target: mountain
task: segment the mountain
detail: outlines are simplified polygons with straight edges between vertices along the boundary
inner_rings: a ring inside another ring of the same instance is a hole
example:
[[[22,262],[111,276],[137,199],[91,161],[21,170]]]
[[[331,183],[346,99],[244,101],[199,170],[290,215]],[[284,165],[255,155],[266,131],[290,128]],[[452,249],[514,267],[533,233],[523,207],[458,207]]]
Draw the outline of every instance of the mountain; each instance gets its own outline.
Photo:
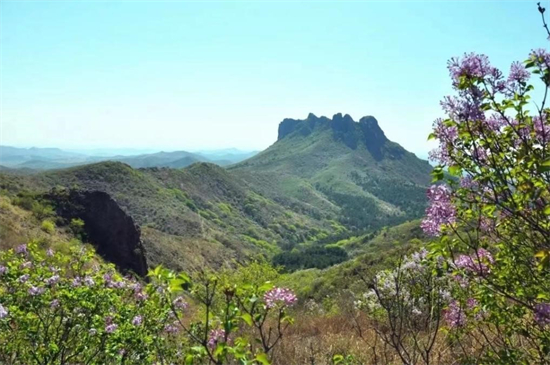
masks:
[[[51,163],[66,164],[76,161],[80,161],[86,158],[86,156],[81,154],[66,151],[56,148],[19,148],[7,146],[0,146],[0,164],[9,167],[31,167],[27,165],[33,161],[40,161],[45,164]]]
[[[201,151],[195,152],[198,154],[206,158],[211,161],[216,161],[216,163],[222,166],[233,164],[240,162],[249,158],[260,152],[258,151],[242,151],[238,149],[232,148],[227,149],[213,150]]]
[[[194,153],[185,151],[161,152],[127,155],[133,151],[136,152],[140,150],[113,149],[84,151],[88,153],[71,152],[55,148],[20,148],[5,146],[0,146],[0,165],[11,168],[18,169],[46,170],[59,169],[105,161],[116,161],[123,162],[135,168],[154,167],[161,167],[182,168],[197,162],[211,162],[223,166],[234,164],[254,155],[257,152],[245,152],[235,149],[217,150],[208,152]],[[110,155],[106,153],[120,151],[124,154]],[[97,155],[89,154],[98,151]]]
[[[32,175],[16,175],[0,172],[0,190],[18,194],[29,190],[36,194],[47,194],[53,187],[63,187],[77,190],[106,192],[140,227],[147,260],[151,265],[162,264],[175,269],[186,270],[197,270],[207,268],[217,269],[261,255],[269,257],[282,250],[289,249],[302,242],[314,240],[318,237],[325,237],[341,231],[341,227],[328,220],[319,219],[295,212],[264,196],[254,187],[221,167],[210,163],[196,163],[184,169],[160,168],[149,168],[135,169],[121,162],[103,162],[67,169],[43,172]]]
[[[377,228],[398,223],[421,216],[425,208],[425,192],[430,182],[431,166],[386,137],[377,120],[371,116],[362,117],[357,123],[348,115],[338,113],[331,119],[310,114],[305,120],[285,119],[279,124],[278,140],[266,150],[249,159],[230,167],[230,171],[261,190],[263,194],[296,211],[313,216],[332,216],[351,229],[357,230]]]
[[[331,119],[310,114],[305,120],[286,119],[280,124],[278,140],[266,150],[246,160],[226,168],[204,161],[204,156],[184,151],[155,153],[137,156],[116,156],[117,161],[108,161],[62,169],[22,174],[7,168],[0,171],[0,191],[18,196],[28,191],[43,197],[53,188],[62,187],[76,191],[105,192],[139,226],[147,261],[152,265],[161,264],[180,270],[218,269],[259,256],[264,256],[291,269],[310,267],[324,268],[346,260],[365,250],[366,235],[372,235],[385,226],[392,226],[421,216],[425,207],[425,191],[430,181],[430,165],[387,138],[374,117],[365,117],[356,122],[348,115],[337,114]]]
[[[109,158],[109,160],[117,161],[125,163],[135,168],[156,167],[163,167],[180,168],[188,166],[196,162],[205,162],[210,161],[202,156],[189,152],[184,151],[166,152],[162,151],[157,153],[140,155],[135,156],[121,157],[118,156]]]

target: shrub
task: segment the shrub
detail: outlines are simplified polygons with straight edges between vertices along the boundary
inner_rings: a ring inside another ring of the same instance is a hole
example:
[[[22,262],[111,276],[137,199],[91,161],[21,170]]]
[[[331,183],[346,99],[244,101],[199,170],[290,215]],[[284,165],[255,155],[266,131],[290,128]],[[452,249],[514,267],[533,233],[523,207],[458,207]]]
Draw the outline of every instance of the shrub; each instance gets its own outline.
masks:
[[[44,220],[41,225],[41,229],[45,232],[51,234],[53,234],[55,231],[55,223],[49,220]]]
[[[447,97],[441,102],[447,117],[435,121],[434,130],[430,137],[439,141],[439,147],[430,156],[441,164],[434,169],[434,178],[439,184],[431,187],[428,193],[430,203],[422,227],[429,234],[439,237],[432,249],[434,254],[450,261],[447,267],[450,276],[460,283],[452,288],[453,300],[449,302],[445,317],[455,340],[466,348],[483,349],[475,362],[528,364],[550,362],[550,243],[550,227],[548,218],[550,211],[550,110],[546,105],[546,97],[550,84],[550,53],[544,49],[532,50],[525,63],[513,62],[508,77],[490,64],[486,56],[473,53],[449,60],[449,70],[456,95]],[[529,108],[530,99],[534,86],[529,82],[532,76],[539,79],[543,101]],[[465,350],[464,361],[472,361],[469,354]],[[538,7],[544,19],[544,8]],[[483,309],[472,310],[472,306]]]
[[[93,251],[77,246],[72,248],[68,254],[40,249],[34,242],[0,254],[0,362],[12,364],[42,363],[55,364],[77,363],[98,364],[124,363],[129,364],[177,363],[194,364],[210,363],[219,364],[241,362],[251,364],[268,364],[273,350],[291,322],[286,309],[297,299],[289,289],[275,288],[269,283],[245,284],[225,281],[214,275],[203,276],[193,284],[187,275],[174,273],[159,266],[149,273],[149,284],[132,277],[123,277],[116,272],[113,265],[100,263]],[[199,314],[192,318],[187,309],[191,304]],[[251,268],[251,274],[259,269]]]

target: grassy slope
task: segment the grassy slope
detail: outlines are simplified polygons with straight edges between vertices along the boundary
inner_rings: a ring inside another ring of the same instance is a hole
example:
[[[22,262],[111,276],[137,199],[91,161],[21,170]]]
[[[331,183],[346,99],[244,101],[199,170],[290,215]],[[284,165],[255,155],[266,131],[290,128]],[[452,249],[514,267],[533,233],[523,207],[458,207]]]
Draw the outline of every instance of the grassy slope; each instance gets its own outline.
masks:
[[[73,187],[82,189],[106,191],[131,215],[142,228],[142,234],[149,261],[153,265],[163,263],[173,268],[186,270],[206,267],[219,268],[258,254],[271,255],[286,245],[291,245],[311,239],[316,235],[332,233],[333,228],[329,222],[312,218],[292,211],[252,190],[247,183],[233,176],[225,170],[213,164],[201,163],[180,170],[157,168],[135,170],[122,163],[105,162],[56,171],[51,171],[29,176],[16,176],[0,173],[0,184],[6,188],[46,191],[55,186]]]
[[[47,219],[38,218],[30,211],[22,208],[14,203],[13,198],[4,195],[0,195],[0,250],[5,250],[16,247],[22,244],[26,244],[32,240],[39,242],[44,247],[52,247],[56,249],[67,249],[73,242],[75,238],[71,231],[66,228],[53,226],[53,230],[47,231],[42,228],[42,222]],[[51,222],[55,222],[55,217],[48,217],[47,220]]]
[[[296,209],[312,214],[324,215],[333,219],[338,219],[349,226],[360,226],[361,222],[353,219],[357,208],[350,208],[348,200],[355,200],[371,212],[360,212],[358,214],[371,215],[372,219],[363,220],[375,228],[419,217],[424,208],[425,190],[429,183],[429,173],[431,169],[428,163],[407,152],[395,143],[388,141],[385,146],[385,157],[380,160],[373,158],[361,140],[356,149],[351,149],[343,143],[334,139],[331,130],[326,128],[318,128],[306,136],[300,133],[294,133],[281,139],[266,150],[250,159],[231,167],[230,170],[263,190],[266,195]]]

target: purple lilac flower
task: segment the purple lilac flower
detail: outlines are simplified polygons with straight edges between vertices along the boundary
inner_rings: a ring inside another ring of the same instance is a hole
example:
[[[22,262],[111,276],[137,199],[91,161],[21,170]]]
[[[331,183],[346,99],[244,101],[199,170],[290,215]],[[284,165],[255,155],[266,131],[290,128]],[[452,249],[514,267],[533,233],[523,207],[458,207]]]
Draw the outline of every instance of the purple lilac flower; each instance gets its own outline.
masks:
[[[126,285],[124,281],[114,281],[110,283],[109,287],[117,289],[121,289],[125,288]]]
[[[441,117],[434,121],[433,126],[434,133],[437,138],[441,141],[451,143],[455,141],[458,136],[458,130],[456,126],[448,126]]]
[[[176,322],[172,323],[174,324],[169,324],[165,325],[164,330],[166,333],[170,334],[174,334],[179,332],[179,328]]]
[[[455,260],[455,264],[457,268],[466,270],[467,272],[471,272],[479,274],[484,275],[490,272],[490,265],[494,263],[494,260],[490,252],[482,248],[477,250],[477,254],[473,257],[468,255],[461,255]]]
[[[529,80],[530,76],[529,72],[522,63],[516,61],[511,64],[510,71],[508,78],[508,82],[511,83],[525,83]]]
[[[482,54],[469,53],[465,53],[463,57],[459,58],[452,58],[448,63],[448,69],[451,77],[455,83],[459,82],[461,77],[474,77],[483,78],[493,74],[494,77],[494,68],[490,65],[488,57]]]
[[[82,284],[82,278],[78,276],[74,278],[73,279],[71,283],[72,287],[77,288],[75,287],[80,287]]]
[[[27,245],[25,244],[23,244],[16,247],[15,252],[18,254],[27,254],[28,252]]]
[[[460,287],[464,288],[468,287],[469,283],[469,279],[461,275],[453,275],[453,277],[452,278],[457,282]]]
[[[143,319],[141,315],[138,315],[134,317],[131,322],[132,324],[132,325],[136,326],[140,326],[142,323]]]
[[[31,296],[35,296],[43,294],[45,290],[46,289],[42,287],[38,287],[32,286],[28,289],[28,292]]]
[[[183,297],[180,296],[173,300],[173,304],[175,308],[180,310],[184,310],[188,307],[188,303],[185,301]]]
[[[547,114],[543,112],[542,116],[538,115],[533,117],[533,125],[537,141],[542,144],[546,144],[550,139],[550,126],[548,122],[549,119]]]
[[[471,176],[465,176],[460,178],[460,186],[461,188],[470,189],[477,189],[478,187],[478,183],[471,178]]]
[[[105,330],[106,333],[111,333],[115,332],[118,327],[118,325],[117,325],[113,323],[106,325]]]
[[[8,316],[8,312],[6,308],[1,305],[3,304],[0,304],[0,319],[4,318]]]
[[[535,313],[534,318],[537,323],[541,325],[546,325],[550,324],[550,303],[540,303],[535,306]]]
[[[497,114],[493,114],[483,120],[483,126],[489,130],[494,132],[498,131],[502,128],[507,125],[507,122],[501,115]]]
[[[60,276],[58,275],[53,275],[53,276],[45,280],[45,282],[46,284],[51,286],[54,285],[59,282],[60,278]]]
[[[58,308],[60,305],[60,301],[58,299],[54,299],[50,304],[50,308],[53,309]]]
[[[97,334],[97,330],[95,328],[91,328],[88,332],[89,332],[89,334],[93,336],[93,335]]]
[[[270,290],[264,294],[264,298],[267,308],[272,308],[280,304],[282,307],[291,306],[297,301],[297,298],[293,291],[287,288],[278,288],[278,287]]]
[[[463,326],[466,322],[466,318],[465,314],[460,305],[456,300],[452,300],[449,304],[448,308],[444,311],[444,317],[449,327],[454,328]]]
[[[225,339],[225,330],[223,329],[213,329],[215,330],[211,330],[209,334],[209,338],[207,343],[208,347],[212,348],[216,347],[218,343],[223,342]]]
[[[451,165],[452,161],[449,153],[447,147],[440,146],[430,151],[429,150],[428,159],[431,161],[436,162],[443,165]]]
[[[53,257],[55,253],[53,249],[49,248],[46,251],[46,255],[49,257]]]
[[[135,298],[135,299],[139,301],[143,301],[147,300],[148,296],[147,294],[141,291],[134,294]]]
[[[30,276],[29,274],[25,274],[23,275],[18,278],[18,282],[23,283],[27,282]]]
[[[90,287],[95,285],[95,282],[92,277],[88,276],[86,276],[83,281],[86,286]]]
[[[542,48],[532,50],[530,54],[530,59],[535,62],[537,66],[543,70],[550,68],[550,53],[546,50]]]
[[[32,262],[28,261],[25,262],[21,264],[20,265],[20,269],[27,269],[32,267]]]
[[[0,275],[6,274],[8,272],[8,268],[5,266],[0,265]]]
[[[430,205],[426,210],[426,217],[422,222],[421,226],[425,233],[432,236],[437,236],[441,234],[441,229],[443,225],[451,224],[456,221],[456,211],[450,200],[451,196],[450,190],[445,185],[432,185],[428,191],[427,195],[430,201]]]
[[[453,120],[459,122],[482,120],[485,118],[484,113],[481,108],[482,100],[481,94],[476,96],[467,98],[465,97],[461,98],[454,96],[445,96],[440,104],[444,112]]]

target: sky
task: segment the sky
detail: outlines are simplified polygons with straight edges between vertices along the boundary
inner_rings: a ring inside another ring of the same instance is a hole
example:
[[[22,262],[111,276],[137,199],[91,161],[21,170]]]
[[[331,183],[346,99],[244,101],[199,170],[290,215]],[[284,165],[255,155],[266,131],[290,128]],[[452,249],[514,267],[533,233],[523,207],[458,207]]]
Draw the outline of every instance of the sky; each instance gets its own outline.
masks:
[[[548,47],[535,1],[222,1],[18,1],[0,0],[0,144],[24,147],[56,147],[69,149],[112,148],[191,150],[235,147],[246,150],[261,150],[276,142],[278,123],[285,118],[303,119],[309,112],[330,117],[336,113],[350,114],[356,121],[367,114],[375,116],[388,138],[424,157],[430,147],[426,141],[434,119],[442,115],[438,101],[452,92],[446,67],[448,58],[472,51],[487,54],[493,64],[507,71],[512,61],[526,59],[531,48]]]

